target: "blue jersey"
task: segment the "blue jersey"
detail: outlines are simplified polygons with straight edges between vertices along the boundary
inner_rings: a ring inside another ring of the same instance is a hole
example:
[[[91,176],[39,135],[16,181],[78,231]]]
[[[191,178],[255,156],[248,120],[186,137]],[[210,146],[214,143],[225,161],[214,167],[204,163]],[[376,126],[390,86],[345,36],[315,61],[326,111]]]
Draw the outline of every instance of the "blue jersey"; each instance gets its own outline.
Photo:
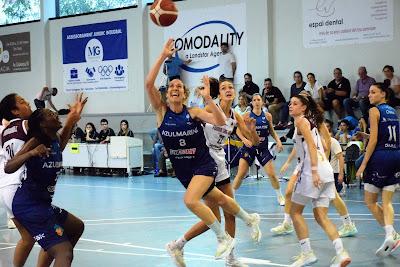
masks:
[[[29,199],[35,200],[43,202],[51,203],[54,193],[57,180],[58,174],[62,166],[62,152],[60,146],[59,140],[54,140],[51,144],[51,151],[49,157],[34,157],[30,159],[25,163],[26,167],[26,179],[22,180],[21,187],[17,190],[16,195],[14,200],[18,200],[20,198],[21,194],[25,194],[29,195]],[[24,199],[26,197],[21,197]]]
[[[268,137],[270,133],[269,124],[264,112],[262,111],[260,115],[258,117],[252,110],[250,113],[250,117],[255,119],[256,121],[256,132],[260,139],[260,142],[258,146],[256,147],[261,148],[268,148]]]
[[[377,144],[375,150],[400,150],[400,142],[399,138],[400,138],[399,120],[397,116],[394,108],[385,103],[386,104],[381,104],[377,106],[380,113],[380,117],[378,127],[378,135]]]
[[[160,133],[171,162],[178,178],[183,184],[182,179],[186,180],[191,179],[194,174],[193,171],[203,166],[211,164],[213,169],[215,169],[215,162],[209,153],[209,148],[207,147],[203,129],[201,122],[192,119],[185,105],[181,113],[175,113],[168,108],[166,112],[162,123],[159,128]]]

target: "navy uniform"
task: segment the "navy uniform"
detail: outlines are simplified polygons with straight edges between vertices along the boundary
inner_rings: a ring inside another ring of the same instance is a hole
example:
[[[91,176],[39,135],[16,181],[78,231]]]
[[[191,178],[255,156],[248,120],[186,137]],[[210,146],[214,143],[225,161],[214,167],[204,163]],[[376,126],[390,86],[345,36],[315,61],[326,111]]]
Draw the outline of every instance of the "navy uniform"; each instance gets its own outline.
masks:
[[[252,110],[250,113],[250,118],[254,118],[256,121],[256,131],[260,139],[259,145],[250,147],[243,147],[242,158],[248,162],[249,166],[252,165],[256,157],[261,165],[261,166],[265,166],[273,157],[270,152],[268,148],[268,137],[270,133],[269,124],[264,112],[262,111],[258,117]]]
[[[365,189],[370,192],[376,193],[383,188],[393,192],[396,184],[400,182],[400,164],[399,166],[400,158],[400,129],[399,121],[395,109],[385,103],[376,106],[380,114],[378,128],[378,134],[377,143],[374,151],[369,160],[365,170],[364,177]]]
[[[185,104],[181,113],[174,113],[168,106],[163,120],[158,130],[162,137],[163,142],[176,175],[179,180],[185,188],[187,188],[193,176],[198,175],[209,176],[215,178],[217,171],[217,166],[214,160],[209,153],[209,149],[206,144],[203,128],[200,121],[192,119]],[[214,186],[213,182],[206,193],[210,192]]]
[[[62,153],[59,141],[54,139],[51,144],[51,151],[49,157],[34,157],[28,160],[25,164],[27,173],[25,179],[23,179],[20,187],[15,194],[12,205],[12,210],[16,219],[23,225],[44,250],[47,250],[53,246],[62,242],[69,241],[64,231],[63,226],[68,216],[68,212],[51,204],[54,193],[58,175],[62,166]]]

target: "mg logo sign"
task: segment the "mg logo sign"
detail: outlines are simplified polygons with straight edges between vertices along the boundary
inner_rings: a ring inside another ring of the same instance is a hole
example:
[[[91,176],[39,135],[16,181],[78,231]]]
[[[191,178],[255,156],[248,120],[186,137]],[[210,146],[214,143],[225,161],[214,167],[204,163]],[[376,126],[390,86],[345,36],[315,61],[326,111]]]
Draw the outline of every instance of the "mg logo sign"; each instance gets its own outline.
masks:
[[[94,39],[89,40],[87,44],[86,45],[85,52],[85,56],[86,62],[98,62],[103,60],[103,47],[101,43],[98,39],[92,38]]]

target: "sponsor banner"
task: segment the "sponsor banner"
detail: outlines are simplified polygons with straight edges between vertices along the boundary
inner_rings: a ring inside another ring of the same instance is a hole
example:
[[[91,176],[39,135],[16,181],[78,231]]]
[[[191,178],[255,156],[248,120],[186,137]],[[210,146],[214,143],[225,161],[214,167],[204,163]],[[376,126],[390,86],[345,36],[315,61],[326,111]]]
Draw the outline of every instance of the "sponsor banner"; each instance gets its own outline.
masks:
[[[22,32],[24,33],[19,33],[7,35],[0,35],[0,74],[6,73],[23,72],[31,71],[31,64],[30,41],[30,32]]]
[[[65,92],[94,91],[119,91],[128,89],[128,67],[127,60],[128,56],[127,49],[127,31],[126,20],[116,21],[69,27],[62,28],[63,63],[64,79],[64,88]]]
[[[237,67],[234,77],[236,81],[241,81],[243,76],[247,71],[247,43],[246,20],[246,7],[245,3],[241,3],[201,9],[184,10],[180,10],[177,21],[169,27],[165,28],[164,33],[164,39],[165,41],[172,37],[175,41],[175,46],[178,50],[178,55],[183,61],[192,60],[191,63],[181,65],[181,78],[188,86],[198,86],[201,82],[201,77],[206,74],[218,78],[223,72],[223,67],[219,63],[219,57],[222,55],[220,45],[224,42],[229,43],[230,51],[234,55]]]
[[[350,44],[375,42],[378,41],[389,41],[393,40],[393,0],[303,0],[303,42],[305,48]]]

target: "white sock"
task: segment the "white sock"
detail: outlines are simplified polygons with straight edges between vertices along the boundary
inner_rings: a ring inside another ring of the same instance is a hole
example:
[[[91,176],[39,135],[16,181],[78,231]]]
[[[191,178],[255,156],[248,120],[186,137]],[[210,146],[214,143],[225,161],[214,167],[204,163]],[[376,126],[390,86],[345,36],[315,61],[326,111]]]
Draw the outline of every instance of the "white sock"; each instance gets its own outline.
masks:
[[[177,241],[176,239],[176,243],[177,247],[178,247],[182,249],[187,242],[188,242],[183,235],[182,237],[180,237]]]
[[[210,225],[206,225],[216,234],[218,240],[224,239],[225,237],[225,233],[221,225],[217,219],[215,222]]]
[[[383,227],[385,228],[384,229],[386,234],[385,238],[393,237],[394,232],[395,232],[394,230],[393,225],[387,225]]]
[[[343,248],[344,250],[342,240],[340,238],[336,238],[338,239],[333,240],[333,244],[336,251],[336,254],[339,255],[343,250]]]
[[[288,224],[292,224],[292,220],[289,214],[285,213],[284,216],[284,223]]]
[[[240,207],[240,208],[239,212],[235,214],[235,217],[237,217],[241,219],[248,224],[252,223],[251,222],[251,218],[247,212],[245,211]]]
[[[305,238],[307,239],[303,239],[299,241],[301,248],[302,253],[307,253],[313,250],[311,248],[310,240],[309,238]]]
[[[234,251],[234,247],[231,252],[227,257],[228,260],[234,260],[235,258]]]
[[[281,190],[279,187],[278,189],[274,189],[276,193],[276,195],[279,196],[277,197],[282,196]]]
[[[352,224],[352,222],[349,214],[345,214],[347,215],[341,216],[341,217],[343,224],[348,225]]]

